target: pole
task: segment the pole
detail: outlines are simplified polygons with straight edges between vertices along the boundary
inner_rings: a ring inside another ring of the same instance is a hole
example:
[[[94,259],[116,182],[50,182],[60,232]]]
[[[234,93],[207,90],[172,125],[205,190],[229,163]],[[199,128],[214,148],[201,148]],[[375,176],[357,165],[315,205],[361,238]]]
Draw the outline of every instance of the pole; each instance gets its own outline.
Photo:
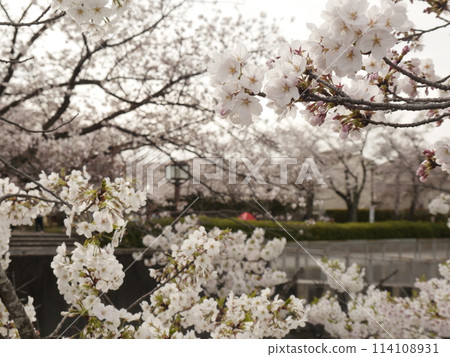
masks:
[[[375,211],[374,192],[374,166],[371,166],[370,170],[371,172],[371,197],[370,202],[369,221],[370,223],[374,223],[375,221]]]
[[[176,213],[178,213],[178,207],[180,199],[180,180],[175,180],[174,185],[175,192],[174,199],[174,208]]]

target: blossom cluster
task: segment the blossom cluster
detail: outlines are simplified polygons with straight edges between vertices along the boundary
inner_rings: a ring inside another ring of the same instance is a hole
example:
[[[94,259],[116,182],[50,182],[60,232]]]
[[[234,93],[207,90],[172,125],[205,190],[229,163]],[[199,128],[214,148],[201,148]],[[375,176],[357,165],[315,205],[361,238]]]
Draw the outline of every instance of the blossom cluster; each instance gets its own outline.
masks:
[[[201,333],[214,338],[245,338],[284,337],[290,330],[304,325],[306,320],[306,312],[303,305],[303,301],[292,296],[284,301],[277,296],[271,297],[273,290],[268,287],[261,291],[264,282],[260,278],[258,286],[245,285],[247,291],[239,294],[229,290],[231,284],[237,276],[236,271],[242,271],[242,267],[237,264],[244,259],[243,255],[237,259],[236,254],[239,254],[234,241],[243,237],[227,231],[222,231],[216,228],[207,233],[203,227],[194,227],[195,219],[191,216],[188,223],[179,223],[177,234],[184,229],[191,230],[186,239],[180,239],[172,232],[167,235],[162,245],[171,244],[171,251],[166,262],[158,261],[164,266],[159,269],[150,269],[151,276],[157,279],[161,287],[150,296],[150,303],[144,301],[141,305],[143,322],[136,334],[136,338],[192,338]],[[242,252],[247,251],[254,259],[258,259],[258,253],[253,251],[257,242],[252,242],[250,246],[240,248]],[[155,245],[160,238],[148,237],[145,239]],[[259,240],[264,234],[259,230],[252,239]],[[219,270],[219,260],[226,266],[223,270]],[[272,258],[268,252],[264,252],[263,257]],[[253,277],[252,271],[242,275]],[[235,285],[241,292],[244,287],[240,285]],[[235,262],[234,269],[227,265]],[[173,238],[169,244],[167,236]],[[225,277],[225,272],[232,276]],[[272,247],[277,250],[276,244]],[[279,255],[281,251],[274,254]]]
[[[308,43],[308,50],[312,58],[319,68],[327,73],[334,71],[338,77],[352,76],[361,69],[363,62],[363,56],[369,54],[376,60],[381,60],[397,42],[395,32],[408,32],[412,26],[412,22],[408,20],[405,5],[391,0],[381,0],[379,5],[370,5],[368,1],[330,0],[322,14],[324,23],[318,27],[310,24],[311,34]]]
[[[111,290],[117,290],[123,282],[123,267],[117,260],[113,253],[113,249],[110,244],[103,248],[93,244],[89,244],[84,246],[76,242],[75,248],[72,252],[68,253],[64,243],[59,247],[51,265],[54,273],[57,278],[58,289],[68,304],[80,309],[87,308],[92,301],[91,296],[97,296],[104,292]]]
[[[430,202],[428,207],[430,214],[435,215],[439,214],[444,215],[448,215],[450,211],[450,195],[448,194],[441,193],[440,195],[435,198]],[[450,219],[449,217],[447,224],[450,229]]]
[[[126,227],[126,214],[136,211],[145,203],[145,194],[134,190],[131,184],[122,179],[110,180],[105,178],[98,187],[91,183],[89,174],[85,170],[81,171],[74,170],[68,175],[61,173],[41,174],[38,182],[27,185],[26,193],[33,196],[14,201],[9,197],[2,202],[2,216],[7,218],[8,224],[1,228],[2,237],[10,235],[10,224],[31,223],[32,217],[49,213],[53,203],[39,200],[60,200],[62,212],[66,214],[66,233],[70,235],[74,226],[83,244],[76,242],[74,250],[68,251],[64,243],[59,247],[51,265],[57,279],[58,289],[69,306],[68,310],[62,313],[71,317],[82,316],[87,325],[76,335],[83,338],[142,338],[155,337],[174,338],[181,337],[194,338],[200,333],[206,333],[213,337],[284,337],[290,330],[305,325],[306,315],[303,301],[292,296],[286,300],[280,299],[270,287],[285,281],[286,275],[272,268],[270,263],[280,255],[286,242],[284,238],[264,243],[264,231],[258,230],[249,238],[241,232],[233,233],[216,229],[207,232],[203,227],[199,227],[194,217],[189,217],[182,223],[177,224],[174,231],[167,230],[165,237],[158,243],[171,249],[162,256],[157,254],[153,260],[161,267],[149,271],[158,284],[147,300],[140,302],[141,311],[134,314],[124,309],[118,309],[111,304],[107,295],[109,291],[118,289],[123,283],[124,271],[114,254]],[[17,337],[7,313],[2,312],[2,333]],[[2,180],[2,194],[23,192],[6,180]],[[157,238],[146,236],[144,240],[157,244]],[[29,211],[18,209],[24,202]],[[30,316],[33,320],[33,310],[30,306]]]
[[[67,12],[69,18],[74,21],[83,28],[83,31],[91,32],[100,35],[108,33],[112,31],[117,20],[131,4],[131,0],[53,0],[52,5],[55,10]]]
[[[118,309],[109,304],[104,304],[101,297],[109,291],[116,290],[122,285],[124,276],[123,267],[117,260],[114,254],[114,249],[111,243],[102,248],[94,244],[90,243],[84,246],[75,242],[75,248],[72,252],[68,252],[64,243],[57,249],[57,254],[54,258],[51,266],[57,279],[58,288],[70,308],[65,314],[69,316],[81,315],[87,318],[89,322],[79,336],[85,338],[123,338],[132,336],[135,331],[132,323],[139,318],[139,314],[132,314],[124,309]]]
[[[271,295],[271,289],[267,288],[262,291],[260,295],[255,296],[251,296],[244,294],[240,296],[235,296],[231,292],[226,300],[225,306],[221,308],[217,303],[213,303],[212,308],[212,315],[209,310],[204,310],[202,304],[211,305],[212,299],[207,300],[200,305],[199,308],[189,312],[186,318],[187,323],[191,323],[195,326],[196,332],[207,331],[211,330],[207,325],[200,326],[198,317],[205,314],[210,315],[208,323],[213,325],[214,329],[211,333],[211,338],[262,338],[266,337],[279,338],[286,336],[287,332],[293,329],[304,326],[306,321],[305,314],[305,310],[301,300],[292,297],[285,301],[276,296],[272,300]],[[225,313],[219,324],[213,322],[223,312]]]
[[[279,118],[294,117],[300,112],[307,122],[313,126],[329,125],[343,138],[359,139],[368,125],[384,122],[390,106],[407,106],[413,102],[411,98],[419,98],[431,103],[433,99],[428,97],[432,89],[437,97],[444,96],[446,92],[435,90],[433,83],[441,83],[435,72],[432,60],[409,57],[411,52],[422,49],[414,34],[404,3],[392,0],[380,0],[378,5],[370,5],[368,1],[330,0],[322,14],[325,22],[319,26],[309,25],[311,34],[308,40],[281,45],[275,57],[267,61],[265,69],[250,62],[250,56],[245,46],[241,44],[234,50],[215,55],[208,69],[216,98],[219,102],[215,109],[218,115],[245,126],[250,124],[262,111],[262,97],[269,108],[273,109]],[[449,109],[430,109],[425,114],[431,119],[446,115]],[[408,38],[412,38],[400,51],[394,46]],[[429,169],[424,166],[424,178]],[[432,83],[423,85],[424,80]]]
[[[306,101],[302,96],[324,94],[332,88],[339,95],[345,91],[347,97],[373,102],[383,102],[383,93],[379,84],[390,72],[388,83],[393,88],[401,87],[411,92],[410,79],[399,74],[393,76],[392,69],[383,62],[383,56],[393,57],[397,52],[391,50],[397,41],[395,33],[409,31],[412,24],[406,16],[406,8],[402,4],[388,0],[381,0],[379,6],[369,6],[368,1],[330,0],[322,15],[325,21],[320,27],[310,25],[311,34],[308,41],[296,41],[281,46],[276,57],[268,61],[266,71],[248,62],[249,56],[247,49],[242,45],[228,53],[215,55],[209,69],[212,84],[215,88],[215,95],[219,102],[216,108],[217,114],[238,124],[249,125],[252,121],[252,117],[260,115],[262,108],[258,96],[264,97],[269,100],[268,105],[281,117],[295,117],[298,110],[296,103]],[[310,124],[315,126],[324,124],[326,117],[332,118],[343,139],[350,134],[358,138],[361,128],[368,124],[361,123],[362,117],[359,111],[348,110],[344,106],[321,102],[317,99],[310,102],[302,112]],[[420,68],[421,60],[414,59],[400,64],[411,69]],[[332,84],[344,77],[348,77],[345,84]],[[331,84],[323,87],[324,82]]]
[[[448,304],[450,298],[449,261],[439,266],[439,270],[443,278],[434,278],[427,281],[417,280],[415,284],[418,293],[410,297],[393,297],[386,291],[382,291],[371,284],[365,292],[359,291],[354,300],[350,300],[345,304],[341,303],[336,295],[329,291],[324,294],[320,299],[311,304],[308,316],[309,323],[323,325],[328,333],[333,337],[348,338],[448,338],[450,330],[450,310]]]
[[[9,245],[11,234],[11,229],[9,223],[5,220],[3,216],[0,216],[0,266],[5,270],[10,265]]]
[[[39,215],[47,215],[52,209],[54,204],[50,202],[45,202],[38,199],[42,196],[40,190],[36,188],[36,184],[30,183],[22,190],[7,178],[0,180],[0,206],[0,265],[6,270],[10,262],[9,255],[9,242],[11,234],[11,226],[26,225],[31,225],[34,219]]]
[[[286,243],[284,238],[265,241],[263,229],[256,229],[250,237],[241,231],[235,232],[214,228],[208,231],[199,225],[196,216],[190,216],[171,227],[164,227],[160,236],[146,235],[142,240],[149,249],[158,250],[145,263],[152,266],[149,274],[156,282],[155,288],[145,297],[133,304],[139,311],[115,308],[106,294],[121,287],[125,273],[114,253],[126,225],[126,214],[139,209],[145,200],[145,195],[135,190],[125,181],[104,179],[98,188],[91,184],[88,172],[74,171],[69,175],[60,174],[40,175],[39,183],[45,190],[35,184],[27,185],[29,193],[43,197],[59,197],[64,203],[62,210],[69,217],[66,223],[69,234],[72,224],[79,228],[83,223],[89,225],[88,233],[80,232],[84,244],[77,243],[70,253],[64,244],[59,247],[51,265],[57,280],[59,290],[70,307],[62,314],[74,317],[81,316],[86,323],[76,336],[83,338],[194,338],[202,336],[217,338],[249,338],[284,337],[293,329],[304,326],[307,320],[314,324],[325,324],[325,329],[332,335],[338,337],[389,337],[388,331],[394,331],[396,337],[448,337],[450,314],[448,310],[450,261],[440,265],[439,270],[444,279],[433,279],[416,283],[419,294],[410,298],[393,298],[386,292],[371,286],[364,293],[364,270],[353,264],[348,268],[340,261],[323,259],[323,267],[333,277],[328,280],[331,288],[356,294],[356,301],[349,301],[344,309],[336,296],[328,293],[310,306],[294,296],[284,299],[275,294],[275,286],[286,282],[286,274],[273,268],[272,263],[281,255]],[[5,337],[18,337],[18,333],[0,301],[0,333]],[[5,200],[1,207],[3,216],[16,218],[21,216],[11,214],[15,207]],[[35,214],[47,213],[52,204],[38,201]],[[17,191],[15,186],[3,179],[2,193]],[[33,322],[35,317],[31,299],[25,309]],[[95,221],[96,213],[103,212],[109,223]]]
[[[211,82],[215,89],[214,95],[219,101],[215,109],[217,114],[224,118],[229,118],[233,123],[245,125],[251,124],[252,120],[252,116],[259,116],[262,112],[262,106],[259,101],[254,95],[258,94],[262,88],[264,77],[264,73],[262,69],[252,64],[247,64],[246,61],[250,56],[247,49],[244,45],[240,45],[228,54],[215,54],[214,61],[209,66],[208,71],[212,78]]]
[[[30,183],[25,186],[25,189],[21,189],[13,183],[8,178],[0,179],[0,265],[3,270],[7,269],[10,263],[9,244],[12,231],[10,226],[27,225],[31,225],[34,219],[39,215],[43,216],[49,214],[54,204],[50,202],[46,202],[39,199],[42,195],[41,192],[34,183]],[[0,335],[4,338],[19,338],[19,333],[10,317],[9,313],[0,299]],[[24,306],[26,314],[32,323],[37,320],[32,297],[28,297],[28,301]]]
[[[439,214],[446,215],[450,212],[450,195],[442,193],[437,197],[431,201],[428,207],[429,208],[429,212],[433,215]]]
[[[284,271],[277,270],[274,266],[274,262],[282,253],[286,244],[285,238],[266,241],[264,237],[265,233],[263,229],[258,228],[253,231],[252,235],[248,236],[241,231],[227,233],[227,243],[207,243],[206,248],[211,249],[209,245],[213,244],[214,249],[221,254],[210,260],[215,272],[214,277],[207,282],[206,287],[209,293],[224,297],[232,291],[236,294],[246,293],[262,287],[272,287],[288,280]],[[153,249],[160,249],[165,252],[172,251],[172,245],[180,245],[182,250],[190,254],[194,251],[199,243],[194,236],[189,239],[184,238],[199,227],[197,216],[192,215],[185,218],[183,222],[178,222],[172,227],[162,228],[163,233],[158,237],[147,235],[143,237],[143,244]],[[162,252],[155,252],[151,259],[147,259],[145,263],[149,266],[166,264],[167,256]],[[214,228],[207,233],[206,237],[213,238],[221,234],[221,230]]]
[[[421,182],[426,182],[426,179],[427,180],[431,170],[433,170],[436,166],[435,152],[427,149],[423,151],[423,154],[426,158],[420,165],[417,170],[416,174],[419,178]]]
[[[77,244],[75,250],[70,253],[66,252],[64,245],[58,248],[58,253],[52,264],[60,292],[71,307],[65,314],[71,316],[82,315],[88,322],[78,336],[85,338],[195,338],[199,334],[207,334],[213,338],[262,337],[284,337],[290,330],[305,325],[306,317],[303,301],[292,296],[285,301],[276,296],[271,298],[273,292],[270,288],[260,289],[251,289],[237,296],[231,291],[221,297],[208,291],[217,291],[217,283],[214,289],[210,289],[218,280],[217,263],[219,259],[227,259],[227,254],[233,254],[225,249],[229,242],[232,247],[234,237],[230,232],[213,229],[208,234],[203,227],[193,227],[194,218],[188,218],[189,223],[179,223],[178,230],[188,229],[189,233],[184,232],[184,239],[173,239],[170,244],[171,252],[164,253],[167,258],[163,263],[159,258],[160,269],[150,269],[150,276],[157,280],[158,286],[153,290],[148,299],[141,302],[141,311],[135,314],[117,309],[103,300],[107,292],[119,288],[123,281],[123,271],[113,254],[113,248],[111,244],[101,248],[89,242],[84,246]],[[264,256],[270,257],[267,251]]]
[[[330,287],[331,288],[339,292],[347,292],[351,294],[358,292],[362,290],[364,286],[364,280],[365,270],[364,268],[360,268],[357,264],[353,263],[350,267],[346,267],[344,262],[340,260],[335,259],[331,260],[325,257],[322,260],[322,267],[326,272],[327,282]]]
[[[419,176],[421,181],[425,182],[431,170],[439,166],[440,166],[443,171],[450,174],[450,142],[441,140],[435,143],[432,150],[426,150],[423,152],[426,158],[419,167],[416,174]],[[440,214],[444,215],[448,215],[450,211],[450,195],[442,193],[430,202],[428,207],[429,211],[432,215]],[[450,229],[450,217],[447,224]]]
[[[440,140],[434,144],[432,149],[427,149],[423,151],[423,154],[426,158],[420,165],[415,174],[419,177],[422,182],[426,181],[429,175],[430,171],[439,166],[440,166],[443,171],[450,174],[450,143],[442,140]]]
[[[74,225],[77,234],[94,240],[106,234],[113,234],[109,238],[112,242],[113,246],[117,247],[125,231],[126,222],[124,215],[137,210],[146,203],[146,196],[144,192],[134,189],[132,183],[122,178],[116,178],[113,182],[108,178],[103,179],[98,188],[90,182],[90,176],[84,167],[83,171],[73,170],[68,176],[55,173],[48,175],[41,173],[39,182],[48,189],[58,193],[59,197],[67,203],[60,208],[67,216],[64,222],[67,236],[71,236]]]
[[[41,173],[37,182],[28,183],[23,191],[7,179],[0,179],[0,251],[0,263],[3,269],[7,269],[10,261],[8,252],[12,226],[31,225],[36,217],[49,215],[57,199],[64,203],[60,208],[68,217],[65,221],[68,236],[71,234],[72,225],[76,225],[77,233],[87,238],[84,246],[76,242],[74,252],[68,253],[64,244],[58,249],[52,265],[58,280],[58,287],[68,304],[72,306],[71,315],[76,311],[86,315],[86,309],[93,309],[93,323],[99,322],[101,309],[97,297],[109,290],[117,289],[123,281],[122,266],[114,256],[114,247],[118,246],[126,225],[124,215],[137,210],[145,203],[145,194],[139,191],[135,191],[131,184],[123,179],[103,180],[101,186],[97,188],[89,182],[90,177],[84,168],[83,172],[75,170],[68,175],[53,173],[49,175]],[[1,333],[6,337],[16,336],[17,332],[9,320],[9,316],[0,301],[1,319]],[[25,307],[31,321],[35,321],[31,298]],[[133,315],[119,310],[120,319],[133,320]],[[129,333],[125,329],[119,336]],[[105,247],[103,237],[108,241]]]
[[[435,153],[436,163],[441,166],[441,169],[449,174],[450,174],[450,142],[446,142],[441,140],[435,143],[433,148]]]

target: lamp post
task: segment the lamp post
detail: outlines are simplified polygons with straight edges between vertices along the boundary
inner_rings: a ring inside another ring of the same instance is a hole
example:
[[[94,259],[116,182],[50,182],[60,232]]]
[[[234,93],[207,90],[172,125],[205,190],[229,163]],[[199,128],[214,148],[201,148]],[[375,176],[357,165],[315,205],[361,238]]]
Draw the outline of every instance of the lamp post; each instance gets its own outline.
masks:
[[[178,212],[178,206],[180,199],[180,187],[182,183],[189,179],[190,168],[189,164],[184,162],[179,162],[181,163],[176,163],[166,166],[166,170],[165,173],[166,179],[170,181],[174,186],[174,204],[175,212]]]

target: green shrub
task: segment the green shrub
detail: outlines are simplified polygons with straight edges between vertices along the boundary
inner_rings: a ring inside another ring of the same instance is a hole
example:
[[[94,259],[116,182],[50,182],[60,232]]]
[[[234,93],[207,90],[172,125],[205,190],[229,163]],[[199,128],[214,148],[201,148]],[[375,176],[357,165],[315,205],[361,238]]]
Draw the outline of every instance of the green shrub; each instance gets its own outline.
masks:
[[[445,223],[418,222],[400,221],[386,221],[372,224],[368,223],[324,223],[320,222],[310,228],[312,239],[329,240],[367,239],[379,239],[402,238],[441,238],[450,237],[450,231]]]
[[[216,227],[223,229],[230,229],[233,231],[241,230],[250,235],[257,226],[266,230],[266,237],[270,238],[285,237],[289,240],[323,240],[341,240],[364,239],[419,238],[446,238],[450,237],[450,230],[445,223],[418,222],[404,221],[393,221],[377,222],[372,224],[364,222],[344,223],[320,222],[313,225],[308,225],[303,222],[292,221],[290,222],[280,222],[282,229],[278,223],[271,220],[249,221],[244,221],[239,219],[227,218],[216,218],[201,216],[199,219],[199,224],[203,225],[207,230]],[[162,219],[152,221],[153,226],[156,222],[163,226],[170,224],[173,219]]]
[[[414,217],[410,219],[408,210],[401,210],[397,216],[394,210],[384,209],[376,209],[375,213],[375,217],[377,222],[385,221],[398,220],[426,221],[431,221],[432,215],[426,210],[416,210]],[[348,221],[349,215],[347,210],[343,209],[331,209],[325,211],[325,215],[331,219],[335,222],[343,223]],[[358,212],[358,222],[369,222],[369,209],[359,209]],[[433,218],[437,221],[442,222],[446,221],[445,217],[441,216],[437,216]]]

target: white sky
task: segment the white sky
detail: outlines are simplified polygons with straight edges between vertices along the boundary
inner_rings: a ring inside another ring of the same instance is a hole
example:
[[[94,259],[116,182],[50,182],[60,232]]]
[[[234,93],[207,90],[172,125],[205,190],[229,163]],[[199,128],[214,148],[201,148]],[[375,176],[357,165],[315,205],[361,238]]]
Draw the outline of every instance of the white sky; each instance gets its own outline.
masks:
[[[235,0],[223,1],[219,1],[219,5],[225,13],[231,15],[238,12],[245,18],[251,18],[263,11],[267,16],[280,20],[279,25],[281,33],[288,41],[293,40],[303,40],[307,39],[310,33],[306,26],[308,22],[319,24],[323,22],[320,14],[325,7],[328,0]],[[425,58],[432,58],[435,64],[436,73],[440,76],[444,77],[450,73],[450,62],[449,58],[450,50],[450,29],[446,28],[423,36],[424,51],[412,54],[416,57]],[[408,16],[414,23],[416,28],[423,29],[431,28],[442,23],[438,21],[431,15],[423,14],[424,4],[418,3],[411,4],[407,0],[408,8]],[[450,137],[450,120],[447,120],[441,127],[432,129],[429,134],[426,135],[426,139],[430,144],[444,137]],[[203,7],[210,1],[199,1],[198,6]],[[410,120],[414,120],[415,115],[409,113]],[[372,4],[378,1],[369,0]],[[295,19],[291,23],[291,18]]]

